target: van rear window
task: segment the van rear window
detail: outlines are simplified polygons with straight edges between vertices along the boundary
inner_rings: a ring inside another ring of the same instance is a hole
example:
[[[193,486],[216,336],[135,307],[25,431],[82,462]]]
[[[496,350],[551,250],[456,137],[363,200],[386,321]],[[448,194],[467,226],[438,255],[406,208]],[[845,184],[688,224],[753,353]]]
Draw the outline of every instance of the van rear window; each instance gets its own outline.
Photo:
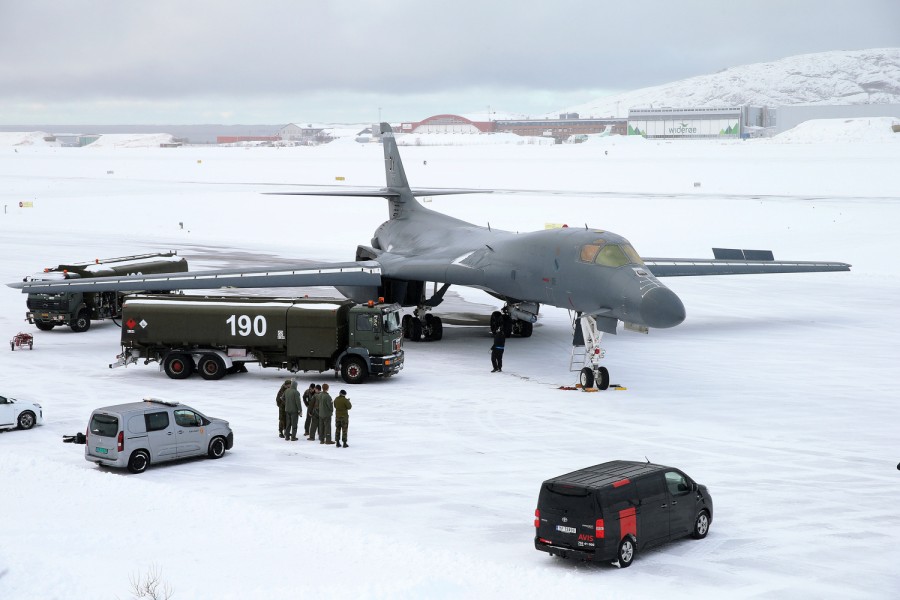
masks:
[[[538,501],[539,509],[549,515],[555,515],[591,519],[602,518],[602,511],[594,491],[580,486],[550,483],[543,486]]]
[[[119,428],[118,418],[114,416],[101,414],[96,414],[92,416],[89,426],[89,429],[92,434],[107,437],[114,437],[117,435]]]
[[[590,495],[590,491],[582,487],[577,487],[569,485],[559,484],[546,484],[545,489],[552,493],[566,496],[583,497]]]

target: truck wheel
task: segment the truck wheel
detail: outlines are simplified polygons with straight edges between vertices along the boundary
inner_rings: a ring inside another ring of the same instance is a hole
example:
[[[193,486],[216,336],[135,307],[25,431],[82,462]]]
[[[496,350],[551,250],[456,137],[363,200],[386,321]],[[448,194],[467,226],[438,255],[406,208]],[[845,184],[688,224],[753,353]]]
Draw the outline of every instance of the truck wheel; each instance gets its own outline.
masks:
[[[346,383],[353,384],[362,383],[367,376],[367,369],[362,359],[355,357],[351,357],[344,360],[342,364],[341,373],[342,377]]]
[[[226,368],[224,363],[220,357],[214,354],[204,354],[201,358],[198,365],[198,369],[200,376],[207,380],[218,380],[224,377],[226,373]]]
[[[583,389],[588,388],[592,388],[594,383],[594,375],[592,370],[588,367],[583,367],[580,373],[579,381]]]
[[[40,321],[35,321],[35,325],[39,330],[44,331],[49,331],[53,329],[55,325],[53,323],[49,323]]]
[[[148,454],[143,450],[138,450],[133,453],[130,458],[127,467],[130,472],[135,474],[139,474],[145,471],[149,465],[150,460]]]
[[[75,319],[70,322],[70,326],[73,332],[85,332],[89,329],[91,324],[89,312],[85,309],[81,309]]]
[[[193,370],[193,361],[189,355],[180,353],[170,353],[164,360],[164,371],[171,379],[184,379],[190,376]]]

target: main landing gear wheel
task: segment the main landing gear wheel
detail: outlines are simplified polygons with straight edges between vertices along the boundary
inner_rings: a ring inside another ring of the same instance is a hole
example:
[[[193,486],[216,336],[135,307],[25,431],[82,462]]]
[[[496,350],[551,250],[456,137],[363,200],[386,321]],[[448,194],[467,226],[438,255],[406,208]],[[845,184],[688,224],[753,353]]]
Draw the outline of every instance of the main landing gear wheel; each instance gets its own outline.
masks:
[[[163,368],[167,376],[173,379],[185,379],[189,377],[193,370],[193,362],[190,355],[181,353],[170,353],[164,360]]]
[[[523,338],[527,338],[532,336],[533,330],[533,323],[527,321],[517,320],[513,323],[513,333]]]
[[[401,322],[403,337],[405,339],[410,339],[412,330],[412,323],[413,317],[408,314],[403,316]]]
[[[425,315],[424,339],[427,341],[438,341],[442,339],[442,320],[429,313]]]
[[[412,341],[416,342],[420,341],[422,337],[423,329],[421,321],[416,317],[411,317],[410,325],[409,330],[410,334],[408,339]]]

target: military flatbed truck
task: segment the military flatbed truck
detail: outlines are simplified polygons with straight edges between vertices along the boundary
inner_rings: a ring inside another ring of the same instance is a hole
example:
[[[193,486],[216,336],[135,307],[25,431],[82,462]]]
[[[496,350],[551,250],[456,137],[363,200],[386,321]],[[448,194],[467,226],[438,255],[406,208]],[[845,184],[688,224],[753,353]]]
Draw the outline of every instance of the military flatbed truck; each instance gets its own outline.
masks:
[[[392,376],[403,368],[404,357],[399,305],[371,302],[361,305],[345,299],[300,299],[277,297],[158,295],[128,295],[123,304],[121,339],[122,351],[110,368],[132,364],[143,358],[144,364],[159,362],[162,370],[172,379],[184,379],[196,371],[206,380],[217,380],[229,373],[245,371],[247,362],[258,362],[261,366],[286,369],[292,372],[334,370],[349,384],[361,383],[369,376]]]
[[[122,299],[127,292],[106,291],[102,292],[50,293],[29,293],[26,302],[27,307],[26,320],[42,331],[48,331],[59,325],[68,325],[75,333],[89,330],[92,321],[121,317]],[[152,253],[96,260],[92,262],[65,264],[46,269],[41,273],[23,278],[25,282],[44,281],[59,281],[68,279],[165,273],[188,272],[188,263],[175,252],[161,253]],[[153,290],[132,290],[136,292]]]

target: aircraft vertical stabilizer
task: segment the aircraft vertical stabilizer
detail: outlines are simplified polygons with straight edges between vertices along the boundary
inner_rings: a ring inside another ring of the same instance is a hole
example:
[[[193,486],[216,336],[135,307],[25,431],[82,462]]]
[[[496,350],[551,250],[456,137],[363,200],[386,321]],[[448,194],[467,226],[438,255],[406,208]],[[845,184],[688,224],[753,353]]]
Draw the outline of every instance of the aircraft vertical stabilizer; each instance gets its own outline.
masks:
[[[408,182],[391,126],[387,123],[380,123],[383,144],[385,165],[386,187],[397,195],[386,197],[390,202],[390,219],[400,218],[413,211],[419,206],[413,195]]]

